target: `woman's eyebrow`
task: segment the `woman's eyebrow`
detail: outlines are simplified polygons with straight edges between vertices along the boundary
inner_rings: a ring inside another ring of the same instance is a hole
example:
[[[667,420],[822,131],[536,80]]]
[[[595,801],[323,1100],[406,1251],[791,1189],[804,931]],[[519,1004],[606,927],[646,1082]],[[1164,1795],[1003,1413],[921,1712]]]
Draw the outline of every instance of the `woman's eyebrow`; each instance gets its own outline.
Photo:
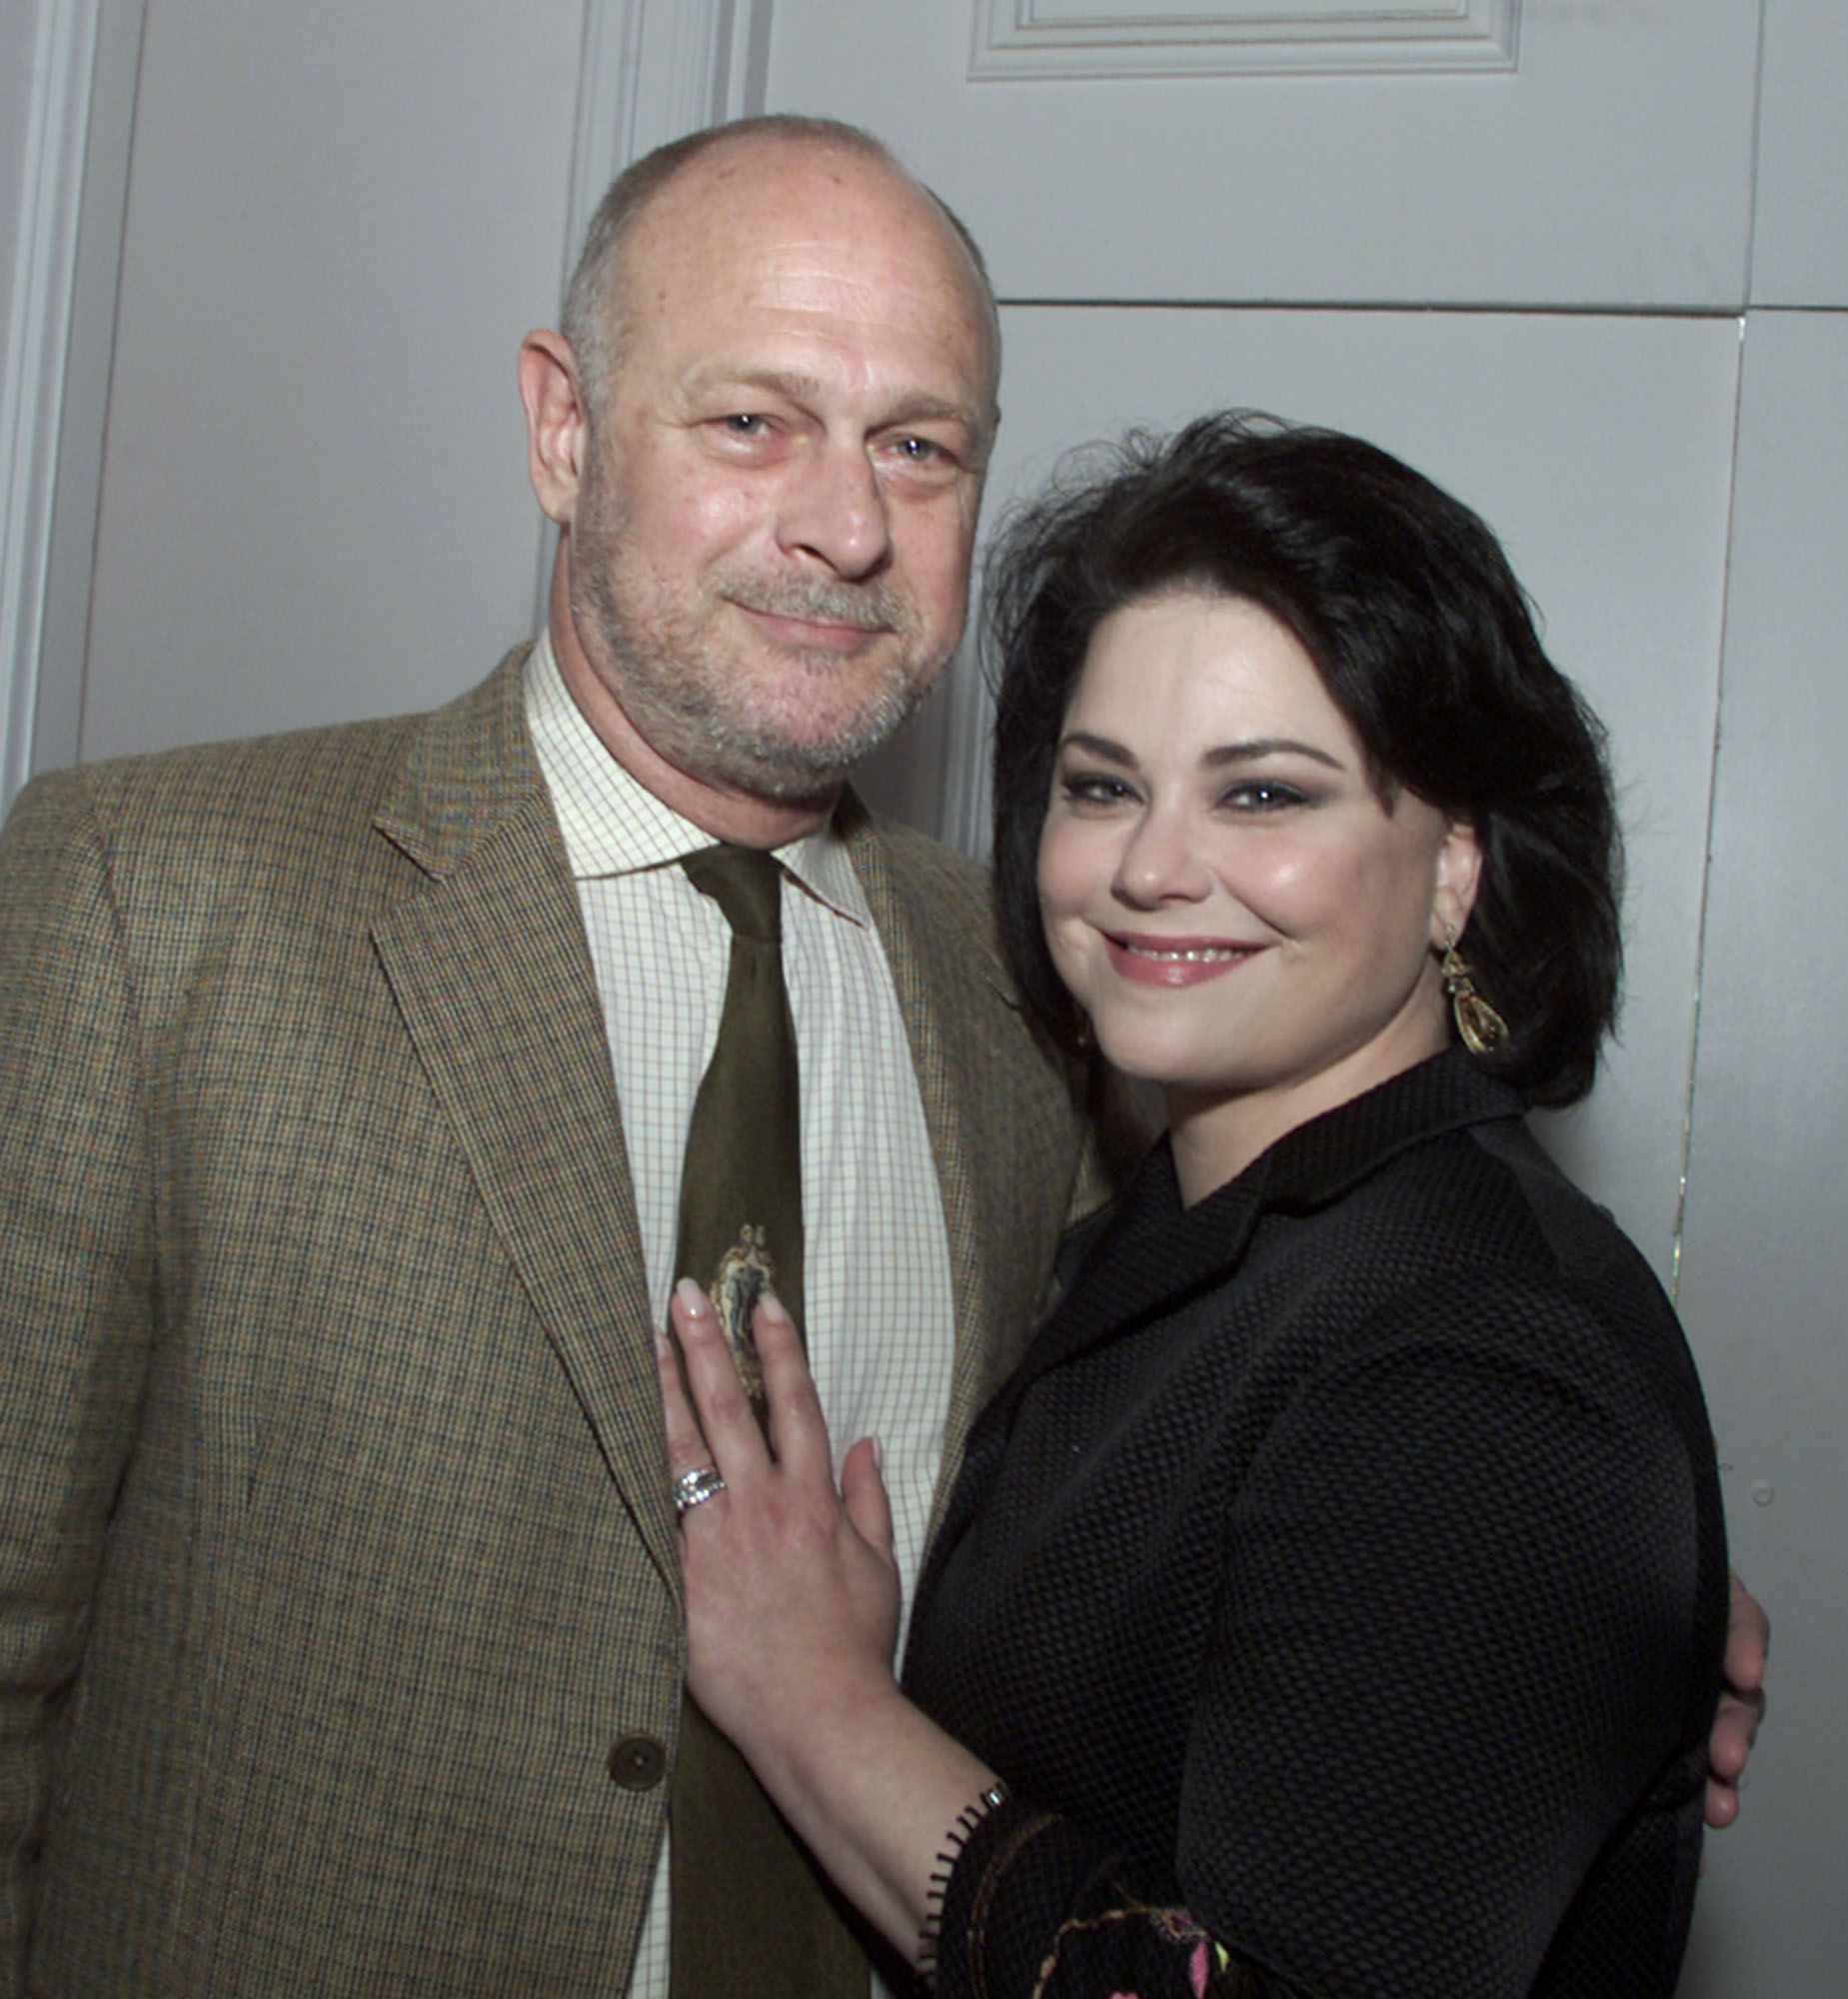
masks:
[[[1132,767],[1136,761],[1129,750],[1113,740],[1085,731],[1072,731],[1061,737],[1057,747],[1060,753],[1075,749],[1125,767]]]
[[[1309,759],[1337,772],[1345,771],[1346,767],[1340,760],[1324,751],[1299,740],[1282,738],[1260,738],[1218,746],[1203,754],[1201,762],[1212,767],[1254,761],[1278,754],[1295,754]]]

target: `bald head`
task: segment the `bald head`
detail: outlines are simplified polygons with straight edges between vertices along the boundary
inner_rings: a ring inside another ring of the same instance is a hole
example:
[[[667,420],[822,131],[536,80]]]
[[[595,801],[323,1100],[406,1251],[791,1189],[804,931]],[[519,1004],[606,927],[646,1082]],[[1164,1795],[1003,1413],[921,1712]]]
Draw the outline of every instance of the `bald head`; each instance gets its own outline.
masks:
[[[564,337],[541,330],[523,344],[520,373],[535,494],[561,529],[550,629],[568,689],[612,755],[660,797],[720,839],[773,846],[821,820],[850,767],[891,735],[948,663],[963,624],[976,515],[995,422],[997,351],[992,300],[973,249],[939,204],[864,133],[808,121],[772,120],[707,132],[638,164],[605,201],[571,293]]]
[[[839,121],[782,114],[746,119],[692,133],[657,149],[631,165],[609,188],[592,221],[563,305],[561,327],[577,358],[586,405],[594,430],[606,400],[610,380],[641,310],[628,255],[644,223],[669,194],[695,199],[750,187],[756,168],[807,167],[826,180],[832,163],[862,182],[885,182],[901,210],[909,205],[918,241],[934,243],[965,299],[967,315],[988,350],[991,392],[999,367],[999,324],[984,261],[971,235],[944,203],[904,169],[880,140],[860,128]]]

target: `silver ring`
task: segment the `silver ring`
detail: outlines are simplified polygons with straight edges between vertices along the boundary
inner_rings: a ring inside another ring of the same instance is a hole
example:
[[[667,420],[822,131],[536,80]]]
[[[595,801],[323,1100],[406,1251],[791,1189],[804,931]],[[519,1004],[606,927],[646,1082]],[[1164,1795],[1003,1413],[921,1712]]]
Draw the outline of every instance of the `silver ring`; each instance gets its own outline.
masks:
[[[688,1471],[675,1480],[672,1490],[676,1512],[682,1514],[709,1501],[728,1488],[716,1465],[708,1463]]]

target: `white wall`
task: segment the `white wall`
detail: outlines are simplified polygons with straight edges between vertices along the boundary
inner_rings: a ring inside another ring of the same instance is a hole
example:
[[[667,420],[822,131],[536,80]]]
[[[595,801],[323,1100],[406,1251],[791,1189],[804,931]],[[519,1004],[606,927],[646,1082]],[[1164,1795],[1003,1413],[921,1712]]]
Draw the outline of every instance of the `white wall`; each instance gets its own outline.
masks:
[[[1848,1065],[1835,997],[1848,988],[1848,901],[1841,858],[1848,848],[1848,134],[1839,115],[1839,81],[1848,70],[1848,15],[1831,0],[1772,0],[1765,9],[1756,218],[1736,461],[1716,776],[1679,1303],[1716,1413],[1734,1558],[1775,1611],[1772,1722],[1748,1784],[1745,1832],[1713,1843],[1683,1999],[1819,1999],[1843,1989],[1848,1927],[1841,1877],[1848,1846],[1848,1746],[1840,1723],[1842,1682],[1848,1670],[1848,1342],[1844,1338],[1841,1157]]]
[[[525,330],[554,319],[562,277],[582,12],[579,0],[320,0],[310,7],[209,0],[162,0],[150,9],[138,107],[82,721],[84,758],[432,705],[471,684],[532,627],[540,523],[526,481],[513,358]]]
[[[17,451],[16,434],[23,419],[31,336],[24,309],[27,251],[34,206],[34,164],[29,149],[36,107],[47,95],[39,70],[39,45],[45,0],[19,0],[19,4],[0,10],[0,476],[10,497],[14,487],[8,471]],[[26,749],[37,664],[36,635],[18,628],[22,622],[16,612],[0,614],[0,810],[7,802],[29,764]],[[12,580],[24,553],[8,554],[19,535],[6,498],[0,498],[0,585],[11,596],[19,588]]]
[[[1848,1364],[1844,1364],[1841,1151],[1848,1059],[1836,1022],[1848,968],[1841,857],[1847,852],[1848,574],[1841,557],[1848,505],[1848,320],[1822,312],[1754,312],[1747,342],[1722,697],[1723,744],[1716,792],[1680,1299],[1716,1419],[1734,1559],[1777,1613],[1772,1725],[1749,1781],[1746,1835],[1716,1841],[1697,1921],[1695,1966],[1686,1999],[1742,1999],[1745,1994],[1823,1995],[1840,1990],[1848,1924],[1840,1888],[1848,1820],[1840,1714],[1848,1619],[1841,1540],[1848,1513]]]

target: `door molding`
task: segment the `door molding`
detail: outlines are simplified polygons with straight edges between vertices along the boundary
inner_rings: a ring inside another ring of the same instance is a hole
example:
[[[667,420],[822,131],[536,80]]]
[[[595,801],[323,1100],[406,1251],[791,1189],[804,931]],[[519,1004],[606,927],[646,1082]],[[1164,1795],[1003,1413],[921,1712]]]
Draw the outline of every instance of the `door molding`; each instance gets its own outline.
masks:
[[[116,298],[146,0],[41,0],[18,198],[14,291],[0,359],[0,804],[7,804],[34,771],[76,762],[84,696],[84,669],[110,367],[116,346]]]
[[[567,250],[570,264],[608,184],[634,159],[690,131],[762,110],[772,0],[586,0]]]
[[[16,198],[17,233],[12,298],[0,360],[0,801],[6,805],[35,769],[73,762],[78,754],[84,659],[116,297],[145,0],[41,0],[37,13],[30,102]]]
[[[586,0],[560,295],[568,283],[590,222],[611,182],[634,160],[685,133],[762,110],[773,0]],[[542,520],[537,568],[534,630],[542,629],[548,616],[556,531]]]
[[[1228,6],[1221,0],[1165,0],[1154,6],[1076,4],[1067,0],[987,0],[976,9],[970,80],[1040,80],[1398,72],[1506,71],[1516,66],[1521,0],[1293,0]]]

